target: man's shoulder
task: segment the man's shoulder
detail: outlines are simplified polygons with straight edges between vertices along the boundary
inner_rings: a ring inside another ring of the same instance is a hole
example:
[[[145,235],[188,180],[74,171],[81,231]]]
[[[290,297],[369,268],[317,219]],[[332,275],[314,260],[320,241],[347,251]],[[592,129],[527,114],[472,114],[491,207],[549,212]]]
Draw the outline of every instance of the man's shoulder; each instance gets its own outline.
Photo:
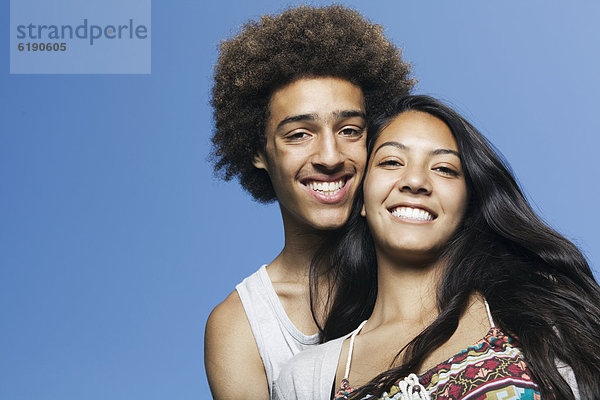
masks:
[[[206,325],[206,337],[212,342],[213,337],[219,343],[227,342],[233,340],[238,340],[245,337],[253,342],[254,340],[246,310],[239,291],[242,287],[246,288],[250,285],[256,286],[261,279],[261,270],[265,268],[262,265],[260,268],[248,276],[238,284],[234,290],[219,304],[213,309],[208,318]]]
[[[205,348],[209,354],[216,354],[222,357],[224,353],[228,353],[232,351],[239,351],[241,347],[240,344],[247,341],[244,339],[251,336],[252,334],[245,316],[244,310],[238,295],[234,290],[226,299],[214,308],[210,314],[206,324],[205,335]]]
[[[206,324],[205,335],[205,366],[211,390],[215,398],[228,398],[239,386],[239,382],[253,382],[252,387],[247,389],[246,397],[255,398],[268,398],[268,383],[261,357],[243,304],[238,290],[234,289],[225,299],[212,310]]]
[[[209,325],[218,325],[225,322],[229,324],[237,321],[241,319],[242,321],[245,319],[245,315],[243,306],[237,290],[233,290],[225,299],[212,310],[208,319],[207,326],[207,330]]]
[[[248,322],[245,310],[237,288],[250,280],[256,280],[260,270],[260,269],[247,277],[239,284],[236,287],[224,300],[213,309],[208,319],[207,328],[208,330],[209,325],[220,325],[224,323],[228,325],[239,323],[249,324]]]
[[[268,386],[261,358],[242,304],[236,290],[233,290],[227,298],[213,309],[207,321],[205,333],[205,365],[211,389],[215,398],[225,397],[239,386],[239,382],[256,382],[250,392],[254,398],[268,398]]]

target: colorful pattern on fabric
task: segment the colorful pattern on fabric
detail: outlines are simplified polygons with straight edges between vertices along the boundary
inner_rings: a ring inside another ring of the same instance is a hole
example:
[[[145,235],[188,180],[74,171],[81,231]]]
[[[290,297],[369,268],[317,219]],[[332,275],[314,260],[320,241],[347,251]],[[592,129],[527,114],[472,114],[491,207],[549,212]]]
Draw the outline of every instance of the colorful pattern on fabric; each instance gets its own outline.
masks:
[[[530,372],[524,360],[523,355],[511,338],[505,335],[497,328],[492,328],[485,337],[472,346],[442,363],[434,367],[419,377],[419,381],[426,389],[432,399],[443,400],[469,399],[474,400],[511,400],[515,399],[530,400],[541,400],[537,385],[532,380]],[[394,386],[379,399],[392,400],[399,400],[401,395],[398,385]],[[336,393],[335,400],[347,399],[349,394],[355,390],[347,381],[345,386]],[[375,399],[369,395],[369,399]]]
[[[336,392],[335,399],[336,400],[345,400],[349,398],[358,388],[356,387],[351,387],[349,381],[346,379],[342,379],[340,389]]]

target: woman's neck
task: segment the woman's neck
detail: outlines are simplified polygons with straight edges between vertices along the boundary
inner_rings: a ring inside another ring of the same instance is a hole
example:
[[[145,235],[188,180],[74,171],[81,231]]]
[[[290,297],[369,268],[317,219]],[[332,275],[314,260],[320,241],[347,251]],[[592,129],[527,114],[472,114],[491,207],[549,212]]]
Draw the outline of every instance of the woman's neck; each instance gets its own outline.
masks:
[[[436,304],[437,290],[445,264],[445,262],[439,259],[433,260],[406,260],[400,264],[397,259],[392,262],[378,253],[378,294],[374,309],[369,321],[370,327],[391,323],[404,322],[426,326],[436,318],[438,313]]]

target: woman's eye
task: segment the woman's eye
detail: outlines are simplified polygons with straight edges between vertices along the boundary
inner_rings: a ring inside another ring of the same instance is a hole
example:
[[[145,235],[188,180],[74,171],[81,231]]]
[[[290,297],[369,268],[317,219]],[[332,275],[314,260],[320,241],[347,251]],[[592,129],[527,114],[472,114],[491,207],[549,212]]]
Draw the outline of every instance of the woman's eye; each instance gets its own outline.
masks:
[[[447,167],[437,167],[433,169],[445,175],[452,176],[458,176],[460,175],[459,172],[451,168]]]
[[[400,166],[404,165],[399,161],[394,159],[386,159],[388,160],[384,160],[378,163],[378,166],[389,167],[393,167]]]

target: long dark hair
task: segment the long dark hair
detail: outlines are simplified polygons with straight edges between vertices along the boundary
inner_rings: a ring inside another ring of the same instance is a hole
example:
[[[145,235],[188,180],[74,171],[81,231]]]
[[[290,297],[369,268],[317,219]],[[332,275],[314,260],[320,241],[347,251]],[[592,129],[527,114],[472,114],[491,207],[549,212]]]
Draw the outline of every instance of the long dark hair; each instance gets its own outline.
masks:
[[[402,97],[390,103],[384,113],[370,124],[368,146],[369,155],[379,134],[397,115],[410,110],[425,112],[442,120],[450,129],[458,145],[469,194],[469,202],[464,219],[446,247],[443,256],[447,263],[437,293],[438,317],[397,354],[401,364],[379,375],[358,390],[354,398],[361,398],[368,394],[379,396],[405,375],[419,370],[426,356],[452,336],[472,294],[479,291],[488,302],[497,326],[518,341],[534,379],[539,386],[543,398],[574,399],[572,392],[558,371],[555,362],[559,360],[571,366],[576,376],[581,396],[586,399],[600,399],[600,289],[585,258],[576,246],[541,221],[529,205],[511,172],[486,139],[468,122],[449,107],[430,97],[421,95]],[[317,309],[326,310],[327,318],[319,326],[323,342],[350,332],[371,315],[377,294],[377,272],[374,245],[365,220],[360,215],[363,198],[361,189],[353,206],[349,221],[340,231],[332,235],[317,253],[311,267],[311,300],[314,316]],[[317,303],[323,293],[327,293],[324,304]],[[323,281],[328,282],[327,288],[323,288]]]

